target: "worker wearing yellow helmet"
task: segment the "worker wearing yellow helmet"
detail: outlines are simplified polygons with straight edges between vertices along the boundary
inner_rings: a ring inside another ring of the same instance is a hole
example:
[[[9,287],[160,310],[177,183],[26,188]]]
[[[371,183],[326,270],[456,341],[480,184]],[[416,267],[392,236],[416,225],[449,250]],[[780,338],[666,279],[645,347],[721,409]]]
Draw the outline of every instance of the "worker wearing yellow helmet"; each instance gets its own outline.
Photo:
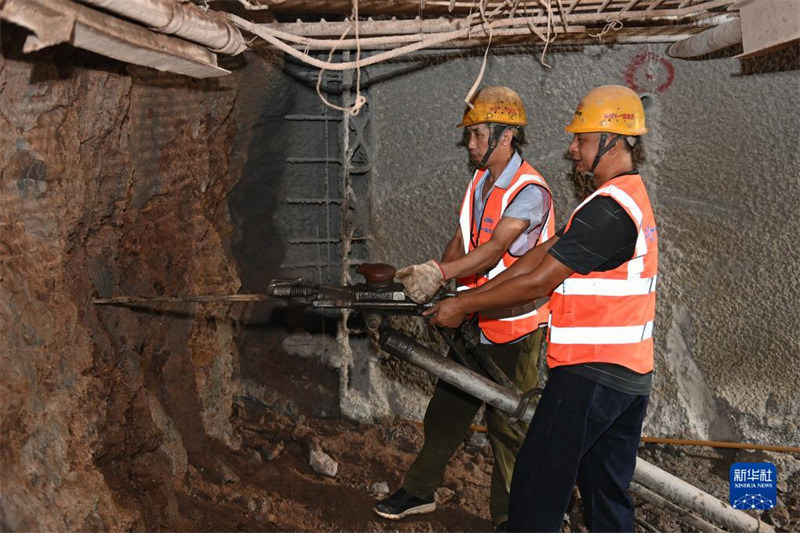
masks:
[[[431,323],[454,328],[470,313],[513,306],[551,294],[547,360],[550,375],[517,460],[511,486],[508,529],[512,531],[559,531],[575,482],[579,486],[589,528],[593,531],[633,531],[633,502],[628,493],[636,461],[636,452],[651,385],[653,365],[653,337],[658,259],[658,237],[651,204],[641,176],[635,166],[634,148],[647,131],[643,106],[637,94],[625,87],[612,85],[595,88],[582,98],[566,131],[573,134],[568,150],[578,171],[591,175],[596,190],[575,209],[565,226],[551,239],[535,247],[503,273],[481,287],[439,303],[425,314],[435,314]]]
[[[428,301],[450,279],[456,280],[460,291],[483,285],[513,265],[522,254],[553,235],[555,227],[551,193],[545,179],[519,154],[519,147],[524,141],[523,127],[527,124],[527,115],[519,94],[506,87],[485,87],[476,94],[465,111],[459,127],[465,128],[465,142],[471,161],[477,168],[465,191],[453,237],[447,245],[440,262],[434,260],[400,269],[397,274],[409,296],[419,302]],[[480,401],[440,381],[425,413],[424,445],[406,474],[402,488],[376,505],[374,511],[381,516],[393,519],[435,510],[433,493],[442,481],[446,465],[468,432],[469,427],[481,405]],[[515,307],[491,313],[481,313],[476,317],[481,343],[495,367],[484,373],[501,371],[522,391],[534,389],[538,382],[536,366],[543,335],[541,325],[546,324],[549,313],[544,305],[530,301]],[[504,529],[508,514],[509,489],[515,457],[522,440],[522,432],[513,428],[502,413],[487,405],[488,438],[493,451],[494,461],[490,494],[490,512],[496,528]],[[465,334],[479,336],[471,324]]]
[[[635,92],[625,87],[613,85],[599,87],[589,92],[577,106],[571,123],[565,127],[566,131],[574,134],[581,139],[591,137],[592,141],[597,137],[597,151],[591,161],[580,159],[576,160],[576,170],[591,178],[602,160],[603,155],[616,146],[618,142],[625,142],[631,150],[639,142],[640,136],[648,132],[645,121],[644,109],[640,98]]]

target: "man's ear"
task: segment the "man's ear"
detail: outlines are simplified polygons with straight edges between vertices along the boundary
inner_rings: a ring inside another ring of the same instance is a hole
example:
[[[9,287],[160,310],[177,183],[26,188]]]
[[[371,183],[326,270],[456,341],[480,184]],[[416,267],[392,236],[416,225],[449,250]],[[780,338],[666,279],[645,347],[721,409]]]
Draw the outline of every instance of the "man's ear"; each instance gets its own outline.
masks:
[[[504,146],[510,145],[513,138],[514,134],[513,130],[509,129],[506,129],[501,136],[500,140],[500,144]]]
[[[624,136],[617,136],[614,141],[612,148],[607,152],[615,155],[619,153],[627,151],[627,147],[625,145],[626,141]]]

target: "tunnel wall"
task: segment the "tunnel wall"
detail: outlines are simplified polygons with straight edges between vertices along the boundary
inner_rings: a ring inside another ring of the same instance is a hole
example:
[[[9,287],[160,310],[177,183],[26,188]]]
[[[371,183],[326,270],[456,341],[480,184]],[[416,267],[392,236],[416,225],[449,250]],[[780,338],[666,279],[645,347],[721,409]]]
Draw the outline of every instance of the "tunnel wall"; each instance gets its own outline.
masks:
[[[794,226],[800,189],[800,130],[797,49],[743,62],[729,57],[691,61],[666,59],[662,46],[592,46],[582,50],[549,51],[546,59],[552,69],[539,65],[539,52],[508,52],[490,56],[483,85],[508,85],[520,93],[528,109],[526,158],[544,175],[554,190],[559,226],[578,203],[570,183],[571,163],[564,158],[569,139],[563,130],[581,96],[597,84],[628,84],[654,96],[645,143],[648,160],[641,168],[654,206],[660,233],[659,293],[656,326],[656,375],[644,433],[652,435],[786,443],[800,443],[800,368],[798,364],[800,283],[793,272],[800,258],[800,240]],[[370,70],[375,154],[372,258],[401,266],[439,257],[455,229],[458,209],[469,175],[457,125],[463,110],[463,99],[480,68],[480,55],[454,54]]]
[[[250,134],[261,100],[279,100],[282,89],[273,75],[281,69],[280,60],[262,61],[250,56],[232,61],[237,74],[214,80],[194,80],[116,62],[64,46],[26,55],[20,52],[25,32],[3,23],[0,62],[0,222],[0,342],[2,423],[0,521],[1,530],[114,530],[197,529],[198,518],[178,503],[207,482],[223,483],[235,476],[225,461],[240,443],[230,423],[237,387],[238,363],[234,324],[225,305],[159,306],[157,310],[93,306],[92,295],[168,295],[236,292],[242,281],[230,254],[233,233],[226,201],[246,162]]]

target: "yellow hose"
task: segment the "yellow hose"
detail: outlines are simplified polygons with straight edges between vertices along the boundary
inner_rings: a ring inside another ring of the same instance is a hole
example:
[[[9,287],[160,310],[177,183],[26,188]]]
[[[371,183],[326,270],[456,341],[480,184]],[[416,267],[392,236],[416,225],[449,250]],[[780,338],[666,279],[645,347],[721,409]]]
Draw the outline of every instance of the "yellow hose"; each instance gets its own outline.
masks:
[[[744,443],[702,440],[695,440],[668,438],[648,437],[642,437],[641,441],[647,443],[682,445],[707,446],[715,448],[725,448],[772,451],[779,452],[800,454],[800,447],[796,447],[775,445],[769,445],[750,443]]]
[[[641,437],[641,442],[660,444],[666,444],[690,446],[707,446],[715,448],[727,448],[738,449],[759,450],[800,454],[800,447],[769,445],[750,443],[743,443],[716,441],[683,439],[650,437]],[[483,426],[471,425],[469,430],[483,433],[487,432],[487,427]]]
[[[717,441],[651,437],[641,437],[640,442],[658,444],[667,444],[689,446],[707,446],[715,448],[758,450],[800,454],[800,447],[796,447],[776,445],[770,445],[751,443],[744,443]],[[474,432],[483,433],[487,432],[487,426],[471,425],[469,429]],[[422,422],[414,422],[418,425],[422,425]]]

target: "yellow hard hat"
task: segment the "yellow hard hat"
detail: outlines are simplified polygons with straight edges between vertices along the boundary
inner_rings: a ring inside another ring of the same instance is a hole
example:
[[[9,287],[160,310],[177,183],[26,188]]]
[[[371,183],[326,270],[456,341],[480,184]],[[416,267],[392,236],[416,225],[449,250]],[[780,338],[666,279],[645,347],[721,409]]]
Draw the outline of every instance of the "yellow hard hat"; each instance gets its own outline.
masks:
[[[472,109],[467,105],[461,123],[456,127],[464,127],[484,123],[495,123],[513,126],[527,126],[526,112],[520,96],[510,88],[502,86],[488,86],[479,90],[471,99]]]
[[[630,136],[639,136],[648,132],[645,122],[645,113],[640,97],[632,90],[626,87],[618,85],[604,85],[591,90],[583,98],[576,108],[572,122],[563,129],[570,133],[606,132]]]

